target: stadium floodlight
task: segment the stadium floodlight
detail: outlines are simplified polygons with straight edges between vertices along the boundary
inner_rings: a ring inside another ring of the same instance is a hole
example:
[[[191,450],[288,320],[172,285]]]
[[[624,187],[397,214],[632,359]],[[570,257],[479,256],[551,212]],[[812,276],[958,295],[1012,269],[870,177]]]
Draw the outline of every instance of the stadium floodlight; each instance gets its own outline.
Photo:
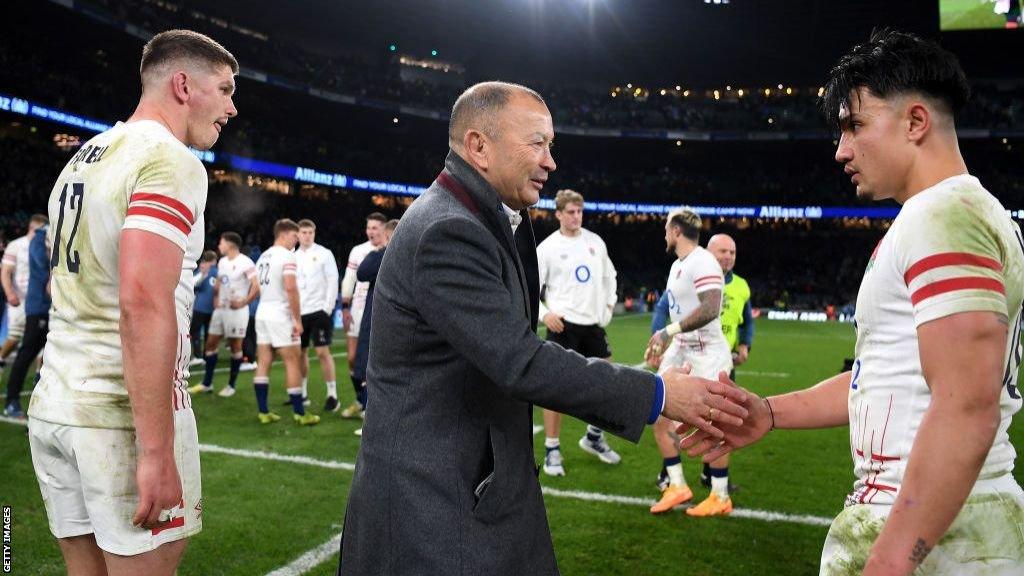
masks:
[[[397,45],[395,44],[390,44],[389,47],[389,51],[394,52],[398,51],[397,50]]]
[[[435,57],[438,56],[438,52],[435,48],[434,50],[431,50],[431,56]]]

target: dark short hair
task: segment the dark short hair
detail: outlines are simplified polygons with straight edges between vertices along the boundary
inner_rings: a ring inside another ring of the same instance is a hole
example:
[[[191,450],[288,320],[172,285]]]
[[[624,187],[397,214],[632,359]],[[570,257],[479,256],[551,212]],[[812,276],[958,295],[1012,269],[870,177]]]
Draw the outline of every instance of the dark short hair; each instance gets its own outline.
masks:
[[[239,72],[239,65],[234,56],[220,44],[206,35],[189,30],[176,29],[158,33],[146,43],[143,49],[140,67],[140,73],[144,83],[147,72],[163,64],[180,59],[190,60],[205,65],[211,69],[220,65],[228,66],[235,75]]]
[[[297,224],[299,228],[311,228],[315,230],[316,226],[314,222],[309,219],[300,219]]]
[[[831,69],[821,102],[822,109],[829,123],[839,128],[839,111],[842,106],[849,106],[851,96],[858,88],[867,88],[872,95],[882,98],[909,93],[918,93],[937,101],[955,119],[970,97],[970,88],[965,74],[955,56],[932,41],[923,39],[913,34],[886,29],[873,31],[868,42],[856,45]]]
[[[221,234],[220,238],[235,245],[237,248],[241,248],[242,244],[242,240],[240,235],[238,233],[229,231]]]
[[[449,145],[460,143],[466,131],[470,128],[476,128],[493,138],[497,136],[497,116],[508,104],[513,94],[518,93],[530,96],[542,104],[546,103],[541,95],[533,89],[517,84],[498,81],[489,81],[475,84],[463,92],[455,102],[451,112],[449,126]]]
[[[387,223],[388,219],[385,215],[379,212],[374,212],[367,215],[366,220],[369,221],[377,221],[383,224]]]
[[[287,218],[283,218],[276,221],[274,225],[274,234],[275,238],[285,232],[293,231],[298,232],[299,228],[298,224],[292,220]]]
[[[201,262],[205,263],[208,262],[215,262],[217,259],[217,253],[211,250],[207,250],[202,253]]]

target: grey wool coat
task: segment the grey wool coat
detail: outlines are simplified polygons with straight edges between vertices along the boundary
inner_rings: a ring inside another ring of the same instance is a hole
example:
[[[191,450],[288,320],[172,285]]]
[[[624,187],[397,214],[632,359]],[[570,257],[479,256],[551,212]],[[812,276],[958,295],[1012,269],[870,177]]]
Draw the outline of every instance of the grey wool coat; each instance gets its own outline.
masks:
[[[496,191],[459,156],[451,152],[438,179],[408,208],[386,251],[375,289],[367,382],[369,399],[362,439],[346,511],[338,573],[347,576],[392,575],[550,575],[558,573],[533,453],[532,408],[534,404],[572,415],[636,443],[651,413],[656,387],[654,375],[582,356],[536,336],[538,286],[535,241],[527,213],[514,236]]]

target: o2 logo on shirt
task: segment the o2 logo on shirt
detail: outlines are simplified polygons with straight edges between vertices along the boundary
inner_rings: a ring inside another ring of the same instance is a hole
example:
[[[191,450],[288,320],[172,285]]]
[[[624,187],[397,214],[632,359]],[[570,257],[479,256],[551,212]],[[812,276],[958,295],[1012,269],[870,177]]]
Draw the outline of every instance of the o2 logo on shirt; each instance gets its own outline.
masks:
[[[587,283],[591,278],[591,271],[587,265],[579,265],[575,270],[574,274],[577,281],[583,284]]]
[[[682,314],[681,306],[675,297],[674,293],[670,290],[666,291],[670,312],[673,312],[678,315]]]
[[[852,390],[858,390],[858,381],[861,369],[861,361],[858,357],[854,362],[852,369],[851,386],[850,384]]]

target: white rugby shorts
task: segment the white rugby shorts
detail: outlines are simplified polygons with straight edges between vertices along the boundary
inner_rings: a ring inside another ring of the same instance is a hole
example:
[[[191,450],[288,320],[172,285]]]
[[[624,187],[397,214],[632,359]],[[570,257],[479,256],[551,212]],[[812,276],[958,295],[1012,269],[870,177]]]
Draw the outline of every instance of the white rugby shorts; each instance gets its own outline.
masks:
[[[169,524],[159,529],[147,530],[131,524],[139,501],[136,477],[138,447],[135,430],[67,426],[30,418],[28,425],[32,461],[46,510],[51,532],[58,539],[93,533],[99,547],[109,553],[130,556],[148,552],[166,543],[187,538],[202,531],[202,498],[198,439],[194,413],[189,407],[174,412],[174,455],[182,485],[183,498]]]

